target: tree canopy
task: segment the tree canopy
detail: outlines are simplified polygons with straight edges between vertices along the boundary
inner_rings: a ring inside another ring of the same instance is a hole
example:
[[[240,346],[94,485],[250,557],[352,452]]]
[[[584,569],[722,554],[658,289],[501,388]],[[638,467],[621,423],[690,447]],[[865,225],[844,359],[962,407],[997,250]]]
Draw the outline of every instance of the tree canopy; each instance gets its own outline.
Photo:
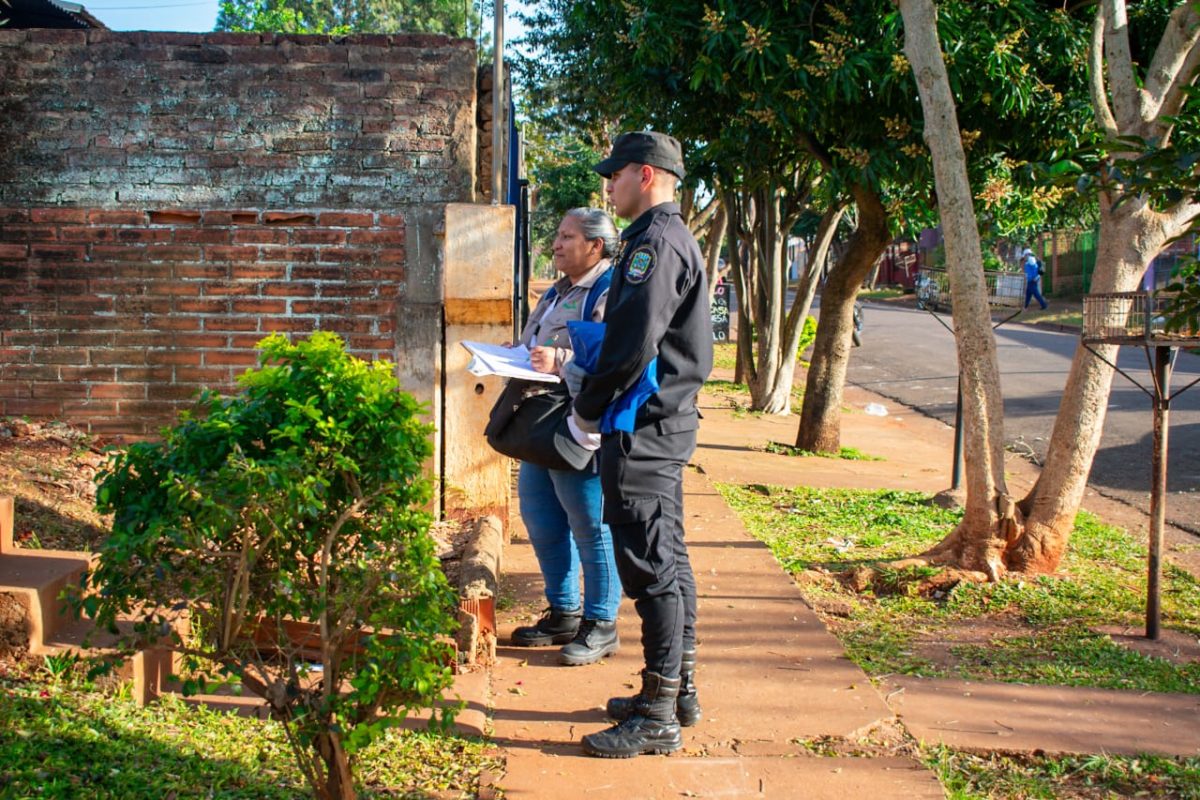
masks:
[[[215,27],[218,31],[269,31],[323,34],[422,32],[439,33],[463,37],[474,37],[480,29],[480,18],[472,3],[466,3],[461,0],[222,0]]]

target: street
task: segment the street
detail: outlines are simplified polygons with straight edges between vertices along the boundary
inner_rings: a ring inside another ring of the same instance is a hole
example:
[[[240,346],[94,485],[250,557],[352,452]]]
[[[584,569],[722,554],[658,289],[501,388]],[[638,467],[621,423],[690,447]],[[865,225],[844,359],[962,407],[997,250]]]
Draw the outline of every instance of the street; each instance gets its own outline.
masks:
[[[954,425],[956,392],[956,370],[954,338],[929,312],[886,304],[866,303],[864,345],[852,351],[847,380]],[[1031,452],[1042,462],[1079,334],[1012,323],[995,330],[1005,408],[1005,442],[1012,450]],[[1128,503],[1148,513],[1153,421],[1150,397],[1119,374],[1114,378],[1101,446],[1095,458],[1089,481],[1093,489]],[[1174,525],[1200,534],[1200,388],[1200,384],[1174,398],[1170,411],[1167,518]],[[1152,384],[1145,350],[1137,347],[1121,347],[1118,365],[1146,388]],[[1171,384],[1174,392],[1200,377],[1200,357],[1180,351]],[[949,486],[950,459],[946,465]]]

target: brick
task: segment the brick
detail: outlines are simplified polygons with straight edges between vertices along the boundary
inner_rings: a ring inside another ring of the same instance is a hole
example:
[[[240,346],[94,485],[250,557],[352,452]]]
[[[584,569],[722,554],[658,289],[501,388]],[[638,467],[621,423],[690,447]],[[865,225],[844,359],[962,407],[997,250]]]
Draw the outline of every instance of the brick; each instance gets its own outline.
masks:
[[[173,241],[172,230],[157,230],[141,228],[123,228],[115,230],[112,234],[112,238],[119,242],[136,243],[159,243]]]
[[[182,365],[197,366],[201,364],[201,350],[185,350],[161,349],[151,351],[146,354],[145,363],[149,365]]]
[[[318,218],[318,223],[323,226],[338,227],[371,227],[374,223],[373,215],[369,213],[327,212],[322,212]]]
[[[194,401],[205,387],[201,384],[180,384],[154,384],[148,385],[146,399],[152,401]]]
[[[87,382],[100,383],[113,381],[116,377],[117,370],[112,367],[86,367],[64,366],[58,369],[60,379],[64,381],[77,382]]]
[[[68,314],[79,313],[114,313],[114,301],[113,297],[93,296],[66,296],[58,298],[58,311]]]
[[[258,287],[256,283],[242,282],[207,282],[202,284],[203,294],[207,297],[236,296],[250,296],[258,293]]]
[[[225,331],[229,332],[252,331],[258,331],[258,321],[255,317],[231,316],[225,317],[203,317],[203,327],[205,331]]]
[[[395,341],[393,337],[379,336],[350,336],[348,344],[350,348],[361,350],[372,350],[381,351],[390,354],[395,346]]]
[[[163,418],[174,413],[176,407],[173,403],[162,401],[136,400],[120,400],[118,404],[118,413],[122,415],[146,416],[154,418]]]
[[[176,379],[182,382],[186,382],[211,385],[227,383],[233,378],[232,373],[228,367],[203,367],[179,366],[174,369]]]
[[[34,223],[67,223],[80,224],[87,221],[87,213],[85,209],[71,208],[32,208],[30,212],[30,220]]]
[[[85,420],[95,417],[111,417],[116,415],[118,407],[116,401],[109,401],[88,399],[86,400],[64,400],[62,404],[62,412],[64,416],[76,420]]]
[[[81,383],[59,382],[34,382],[31,386],[33,399],[69,398],[80,399],[87,397],[88,385]]]
[[[182,244],[186,243],[207,244],[229,244],[232,240],[232,231],[228,229],[216,228],[177,228],[172,231],[174,242]]]
[[[203,352],[203,365],[208,366],[220,366],[224,365],[235,366],[253,366],[257,364],[257,353],[243,350],[208,350]]]
[[[303,212],[264,212],[262,215],[262,223],[269,225],[286,225],[290,226],[309,225],[316,224],[317,218],[315,214]]]
[[[253,262],[259,259],[259,248],[244,246],[214,246],[204,247],[204,258],[209,261],[243,262]]]
[[[233,244],[287,244],[289,239],[287,230],[256,228],[246,228],[233,231]]]
[[[403,245],[407,239],[403,229],[397,230],[364,230],[351,232],[349,239],[350,245]]]
[[[147,354],[145,349],[139,348],[110,348],[106,349],[98,349],[90,353],[92,365],[137,366],[147,364]]]
[[[54,347],[56,348],[41,350],[33,353],[31,357],[39,363],[48,364],[85,365],[89,363],[89,352],[82,348]]]
[[[147,260],[156,262],[167,261],[199,261],[203,256],[203,252],[209,248],[174,245],[156,245],[145,247]]]
[[[231,270],[228,264],[221,264],[204,263],[200,264],[175,264],[172,271],[174,277],[180,279],[199,279],[212,280],[229,278]],[[188,291],[194,293],[196,289],[188,284]]]
[[[232,306],[234,313],[257,314],[281,314],[287,312],[287,301],[281,300],[254,299],[252,300],[234,300]]]
[[[176,299],[174,306],[174,310],[181,313],[220,314],[225,314],[229,312],[230,304],[229,300],[217,298],[204,298],[202,299]]]
[[[0,260],[23,260],[29,257],[29,245],[25,244],[6,244],[0,243]]]
[[[298,315],[343,315],[349,313],[350,305],[348,301],[344,300],[296,300],[291,302],[290,313]]]
[[[67,330],[59,330],[56,335],[57,340],[56,345],[63,347],[86,347],[91,348],[108,347],[115,344],[115,333],[105,333],[94,330],[83,331]]]
[[[202,212],[197,210],[169,210],[165,211],[149,211],[149,223],[155,225],[194,225],[200,223],[202,219]]]
[[[316,244],[333,245],[344,244],[348,239],[348,232],[343,230],[315,229],[298,229],[291,231],[292,244]]]
[[[182,316],[173,314],[162,316],[149,316],[146,321],[146,328],[163,331],[196,331],[201,329],[203,318],[196,316]]]
[[[94,210],[88,212],[87,220],[88,224],[111,225],[141,225],[146,223],[146,213],[128,210]]]
[[[43,381],[56,381],[63,380],[60,369],[74,369],[70,367],[59,368],[59,366],[36,364],[13,364],[9,371],[10,377],[21,382]]]
[[[147,383],[115,383],[113,384],[95,384],[90,386],[90,391],[85,395],[91,399],[147,399]]]
[[[315,322],[312,318],[270,317],[261,319],[261,328],[264,333],[277,333],[310,332],[317,329]]]
[[[263,290],[259,293],[266,297],[312,297],[317,296],[317,283],[298,283],[291,281],[287,283],[263,283]]]
[[[4,413],[9,416],[50,417],[56,417],[60,415],[62,408],[62,403],[56,400],[34,399],[7,399],[4,403]]]
[[[86,254],[86,249],[83,245],[67,244],[59,244],[55,245],[38,243],[30,246],[30,258],[57,261],[82,261]]]
[[[154,366],[150,367],[117,367],[117,381],[128,382],[168,381],[172,380],[174,370],[173,366]]]

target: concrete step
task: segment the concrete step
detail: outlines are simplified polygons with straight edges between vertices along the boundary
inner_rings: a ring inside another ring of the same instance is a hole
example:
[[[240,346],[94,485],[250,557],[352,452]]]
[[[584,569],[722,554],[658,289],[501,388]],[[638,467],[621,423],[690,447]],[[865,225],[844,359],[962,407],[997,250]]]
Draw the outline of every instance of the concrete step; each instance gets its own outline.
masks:
[[[90,553],[82,552],[47,550],[33,550],[16,547],[13,540],[13,518],[14,502],[12,497],[0,497],[0,592],[13,594],[26,608],[31,652],[38,654],[44,651],[49,641],[73,620],[67,605],[59,596],[69,586],[78,585],[92,558]]]

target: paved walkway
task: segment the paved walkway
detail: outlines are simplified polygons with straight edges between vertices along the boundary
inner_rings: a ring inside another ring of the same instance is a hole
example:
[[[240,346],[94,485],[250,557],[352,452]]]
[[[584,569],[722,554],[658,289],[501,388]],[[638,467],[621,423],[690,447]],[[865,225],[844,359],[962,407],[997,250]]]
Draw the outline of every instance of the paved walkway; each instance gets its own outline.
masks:
[[[493,736],[508,751],[508,771],[500,784],[511,798],[612,797],[942,797],[943,791],[931,773],[907,757],[837,758],[815,756],[798,742],[826,737],[854,742],[886,737],[898,720],[917,738],[969,749],[1062,752],[1155,752],[1178,755],[1200,755],[1200,727],[1171,721],[1194,719],[1200,697],[892,678],[877,690],[815,615],[763,545],[752,539],[713,487],[714,482],[754,482],[825,487],[902,488],[936,493],[948,486],[952,432],[940,423],[856,388],[847,387],[842,442],[885,460],[864,461],[776,456],[756,449],[770,441],[792,442],[799,419],[734,415],[715,398],[705,398],[700,443],[684,482],[688,539],[699,590],[699,686],[706,719],[685,732],[685,750],[672,756],[613,761],[582,756],[578,738],[606,726],[602,713],[606,697],[633,692],[641,664],[637,617],[628,599],[620,610],[621,653],[596,665],[574,669],[557,666],[555,649],[500,648],[490,687]],[[518,518],[514,520],[515,540],[506,548],[502,591],[514,604],[499,619],[502,644],[513,627],[535,618],[542,605],[540,573]],[[1021,493],[1036,480],[1036,468],[1013,455],[1008,465],[1010,488]],[[1107,519],[1122,511],[1096,496],[1085,502]],[[884,418],[863,413],[867,403],[883,403],[890,411]],[[1126,510],[1124,524],[1135,529],[1139,518]]]

